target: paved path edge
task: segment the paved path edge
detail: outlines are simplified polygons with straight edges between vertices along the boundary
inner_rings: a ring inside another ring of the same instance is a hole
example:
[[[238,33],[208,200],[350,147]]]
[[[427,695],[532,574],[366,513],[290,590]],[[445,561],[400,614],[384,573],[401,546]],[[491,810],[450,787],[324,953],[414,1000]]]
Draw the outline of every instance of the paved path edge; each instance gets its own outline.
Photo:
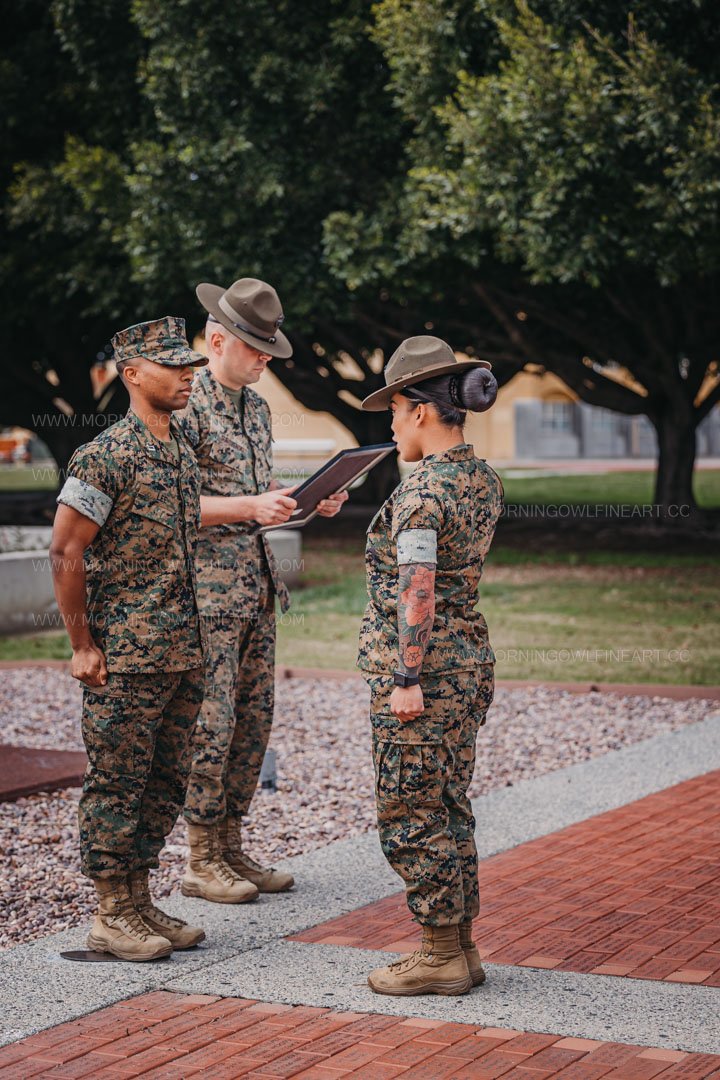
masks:
[[[236,909],[173,896],[167,910],[202,923],[213,946],[178,954],[156,965],[90,964],[80,966],[61,959],[61,950],[84,948],[86,925],[0,953],[0,1004],[5,1028],[0,1033],[1,1045],[149,990],[181,988],[186,992],[208,992],[208,985],[224,986],[211,992],[234,996],[248,993],[247,986],[262,983],[264,999],[298,1004],[323,1003],[346,1009],[354,1006],[336,1001],[337,961],[322,951],[331,947],[289,943],[280,939],[399,891],[399,882],[381,855],[375,833],[367,833],[300,855],[283,864],[296,875],[298,890]],[[475,801],[480,855],[485,857],[720,767],[720,712],[696,724],[508,788],[498,789]],[[688,1021],[685,1027],[658,1022],[655,1046],[698,1050],[709,1043],[695,1025],[696,1010],[712,999],[717,1012],[718,993],[710,988],[664,984],[509,967],[504,985],[520,987],[519,978],[534,981],[523,1016],[495,1008],[493,1024],[523,1024],[526,1030],[548,1030],[548,1011],[530,1007],[531,1000],[543,1001],[559,980],[577,989],[576,1002],[567,996],[567,1019],[558,1032],[586,1037],[587,1030],[600,1031],[594,1010],[608,1010],[617,994],[626,1001],[625,1012],[607,1012],[602,1038],[611,1038],[615,1029],[627,1032],[627,1010],[631,997],[644,1017],[668,1015],[666,1004]],[[295,949],[306,950],[307,969],[288,1002],[285,958]],[[387,1001],[370,995],[359,976],[357,990],[364,1009],[385,1011]],[[463,1004],[472,998],[453,999],[453,1019],[464,1021]],[[362,950],[346,949],[339,955],[356,957],[346,962],[354,966]],[[415,1001],[412,1011],[425,1016],[428,1003]],[[382,961],[379,953],[373,952],[362,971]],[[311,986],[310,970],[327,983]]]

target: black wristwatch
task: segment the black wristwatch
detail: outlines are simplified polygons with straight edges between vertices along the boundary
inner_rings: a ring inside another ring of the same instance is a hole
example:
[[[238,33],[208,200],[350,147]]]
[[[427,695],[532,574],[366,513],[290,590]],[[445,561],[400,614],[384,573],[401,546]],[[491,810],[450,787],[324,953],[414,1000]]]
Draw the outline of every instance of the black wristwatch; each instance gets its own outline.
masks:
[[[393,674],[394,685],[399,687],[406,688],[419,685],[420,681],[419,675],[409,675],[404,672],[397,670],[395,670]]]

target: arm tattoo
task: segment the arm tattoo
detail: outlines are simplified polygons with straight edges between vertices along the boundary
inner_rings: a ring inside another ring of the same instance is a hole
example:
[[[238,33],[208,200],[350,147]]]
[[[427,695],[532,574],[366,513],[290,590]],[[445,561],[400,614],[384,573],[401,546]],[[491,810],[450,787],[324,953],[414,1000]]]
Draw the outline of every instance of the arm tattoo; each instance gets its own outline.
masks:
[[[435,563],[413,563],[399,565],[398,594],[399,670],[409,675],[416,675],[420,672],[433,624],[435,611]]]

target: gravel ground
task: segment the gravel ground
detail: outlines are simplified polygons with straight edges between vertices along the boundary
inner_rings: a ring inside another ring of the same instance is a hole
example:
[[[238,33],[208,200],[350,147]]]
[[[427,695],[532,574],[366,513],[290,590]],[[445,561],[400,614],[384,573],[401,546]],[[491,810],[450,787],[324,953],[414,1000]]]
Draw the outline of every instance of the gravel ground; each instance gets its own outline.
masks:
[[[278,792],[259,791],[246,832],[248,851],[268,864],[374,827],[373,778],[369,755],[368,693],[362,680],[312,682],[295,678],[279,682],[272,744],[277,752]],[[477,767],[470,794],[479,795],[698,721],[717,709],[717,702],[592,694],[578,695],[541,687],[498,691],[486,726],[480,730]],[[2,804],[0,823],[0,949],[75,925],[87,917],[94,907],[91,884],[79,874],[76,815],[79,790],[69,789]],[[79,727],[81,689],[64,671],[35,668],[0,671],[0,743],[61,749],[82,749]],[[178,887],[186,854],[185,828],[181,821],[170,836],[154,886],[157,895],[166,895]]]

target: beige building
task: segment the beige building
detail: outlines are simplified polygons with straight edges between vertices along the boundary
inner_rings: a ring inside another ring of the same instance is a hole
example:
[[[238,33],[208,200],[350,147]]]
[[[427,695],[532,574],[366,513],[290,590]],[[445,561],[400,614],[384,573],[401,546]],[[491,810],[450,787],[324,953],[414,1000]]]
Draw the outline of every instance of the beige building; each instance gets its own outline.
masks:
[[[558,377],[548,373],[540,375],[522,371],[500,389],[495,406],[485,414],[469,414],[466,429],[467,440],[473,444],[478,455],[499,463],[515,461],[515,402],[523,400],[532,400],[552,404],[573,404],[577,398]],[[300,404],[273,373],[270,366],[255,388],[269,401],[273,419],[273,437],[276,443],[276,457],[280,463],[286,456],[294,456],[292,442],[308,443],[308,455],[314,458],[316,454],[310,451],[310,446],[326,448],[329,456],[339,450],[358,445],[352,434],[329,413],[309,411]]]
[[[528,367],[500,388],[496,404],[485,414],[469,414],[465,433],[478,455],[499,466],[540,464],[548,460],[623,459],[655,459],[657,451],[654,431],[645,416],[627,416],[580,402],[575,394],[558,376]],[[307,410],[273,373],[271,364],[255,387],[267,400],[271,409],[276,468],[281,473],[307,474],[340,450],[357,445],[355,438],[331,413]],[[715,408],[698,429],[698,457],[720,456],[720,408]],[[115,374],[114,364],[110,363],[92,369],[96,394]],[[346,358],[343,371],[352,379],[354,365]],[[204,352],[204,341],[200,334],[193,343],[195,348]],[[616,377],[621,381],[629,380],[629,375],[618,368]],[[382,358],[377,355],[377,369],[381,370]]]
[[[500,467],[515,465],[529,466],[551,461],[561,462],[610,459],[651,461],[657,458],[656,436],[650,421],[643,415],[628,416],[584,403],[558,376],[548,372],[535,371],[531,365],[500,388],[495,406],[485,414],[469,414],[465,431],[477,454]],[[339,450],[356,444],[354,438],[331,414],[306,411],[279,381],[269,368],[257,386],[270,404],[273,416],[273,433],[277,465],[292,465],[305,458],[308,464],[324,460]],[[720,408],[715,408],[697,429],[698,458],[720,457]],[[621,381],[630,381],[629,375],[618,368],[616,377]]]

